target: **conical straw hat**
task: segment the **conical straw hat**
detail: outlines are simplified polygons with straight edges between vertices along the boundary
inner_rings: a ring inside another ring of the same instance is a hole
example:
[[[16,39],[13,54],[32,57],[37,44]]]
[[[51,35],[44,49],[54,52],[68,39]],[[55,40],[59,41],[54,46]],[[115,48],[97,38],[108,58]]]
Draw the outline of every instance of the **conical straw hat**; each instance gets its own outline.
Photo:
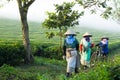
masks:
[[[83,37],[88,36],[88,37],[92,37],[92,35],[87,32],[83,34]]]
[[[69,31],[68,29],[64,35],[74,35],[75,37],[76,34],[73,30],[69,29]]]
[[[105,36],[104,36],[100,39],[105,39],[109,40],[109,38]]]

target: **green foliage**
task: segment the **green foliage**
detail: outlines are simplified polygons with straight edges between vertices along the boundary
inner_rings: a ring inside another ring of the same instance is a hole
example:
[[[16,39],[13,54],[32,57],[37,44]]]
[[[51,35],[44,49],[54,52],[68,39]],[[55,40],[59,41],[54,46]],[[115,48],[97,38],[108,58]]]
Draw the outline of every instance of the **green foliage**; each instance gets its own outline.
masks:
[[[19,80],[17,78],[15,78],[15,76],[19,72],[14,68],[10,66],[7,65],[4,65],[2,67],[0,67],[0,78],[2,80],[12,79],[12,80],[15,80],[16,79],[16,80]],[[15,79],[14,78],[15,78]]]
[[[35,57],[35,62],[37,62],[37,63],[30,65],[32,64],[27,65],[23,65],[14,67],[4,64],[4,65],[0,67],[0,80],[59,80],[59,77],[62,72],[63,74],[63,72],[65,69],[64,65],[63,67],[64,62],[62,61],[50,59],[40,57],[39,59],[39,57]]]
[[[62,57],[61,49],[60,49],[59,45],[57,46],[51,46],[45,49],[45,54],[43,55],[49,58],[57,59],[61,59]]]
[[[47,35],[48,39],[50,39],[54,36],[56,35],[52,32],[46,32],[46,37]]]
[[[110,80],[108,78],[108,74],[107,67],[106,69],[103,65],[102,67],[102,64],[98,66],[85,72],[85,71],[82,72],[78,75],[74,76],[71,80]]]
[[[111,13],[112,7],[106,7],[106,9],[103,14],[100,15],[102,16],[106,19],[108,19],[112,13],[112,11]]]
[[[61,50],[58,44],[38,44],[36,45],[32,45],[35,47],[32,47],[32,50],[35,56],[39,56],[47,58],[56,59],[62,59],[62,55]]]
[[[24,61],[25,53],[25,51],[23,45],[21,45],[18,43],[14,43],[12,44],[0,44],[0,66],[4,64],[14,65],[18,65],[22,62]]]
[[[30,73],[32,72],[24,72],[20,71],[20,70],[8,65],[2,65],[4,66],[0,67],[0,80],[38,80],[42,79],[38,77],[41,75]],[[45,80],[44,78],[43,80]],[[42,76],[42,78],[43,78],[43,77]]]
[[[115,65],[117,66],[110,67],[109,70],[109,76],[111,80],[120,80],[120,65]]]
[[[86,8],[91,11],[92,15],[94,12],[95,14],[100,11],[101,12],[101,16],[106,19],[108,19],[112,14],[112,10],[113,10],[111,5],[107,4],[110,2],[114,3],[113,4],[115,3],[110,0],[101,0],[103,1],[95,0],[97,1],[93,0],[76,0],[77,3],[80,4],[81,7],[82,5],[85,10]],[[115,6],[114,5],[114,7],[115,7]]]
[[[85,9],[87,8],[87,9],[91,11],[92,15],[93,13],[97,14],[95,13],[100,12],[102,13],[99,15],[106,19],[113,17],[111,18],[113,19],[119,23],[120,23],[120,14],[119,16],[120,12],[120,5],[119,7],[120,3],[120,0],[76,0],[77,3]]]
[[[50,29],[59,29],[59,33],[62,34],[60,33],[64,34],[63,33],[67,28],[68,27],[75,26],[73,25],[78,25],[79,24],[78,21],[79,17],[82,16],[83,16],[84,12],[79,13],[78,11],[74,10],[71,9],[74,7],[75,3],[71,2],[72,3],[68,2],[69,3],[65,2],[61,5],[56,4],[54,5],[56,9],[55,10],[57,11],[53,12],[47,12],[48,18],[44,20],[46,21],[43,22],[43,27]],[[52,37],[47,36],[49,37],[47,38],[52,38],[54,36],[52,32]],[[49,35],[51,35],[50,33]]]
[[[25,65],[19,66],[15,68],[16,67],[7,66],[9,65],[4,65],[1,67],[0,68],[0,79],[3,80],[11,79],[14,80],[119,80],[119,76],[120,72],[119,74],[120,70],[119,72],[120,66],[118,64],[120,63],[120,59],[119,55],[114,57],[114,60],[111,59],[110,61],[106,62],[101,62],[97,63],[97,66],[84,71],[85,70],[80,70],[80,73],[79,74],[75,74],[70,78],[69,79],[65,77],[65,76],[66,62],[63,60],[50,59],[50,58],[35,57],[35,63],[31,65]],[[115,44],[110,46],[112,46],[119,43],[111,43],[113,44]],[[118,53],[119,51],[119,50],[117,51],[116,49],[115,53]],[[114,51],[113,49],[111,53],[114,53]],[[45,45],[44,48],[46,47]]]

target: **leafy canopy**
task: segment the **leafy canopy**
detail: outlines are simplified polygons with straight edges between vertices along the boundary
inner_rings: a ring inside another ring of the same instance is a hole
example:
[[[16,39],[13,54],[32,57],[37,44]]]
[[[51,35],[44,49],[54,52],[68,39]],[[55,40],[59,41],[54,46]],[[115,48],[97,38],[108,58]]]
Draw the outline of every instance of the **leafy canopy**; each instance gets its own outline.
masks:
[[[72,27],[79,24],[78,20],[80,17],[81,16],[85,15],[84,14],[84,12],[79,13],[79,11],[77,10],[73,10],[73,8],[75,5],[75,3],[73,2],[65,2],[61,5],[57,4],[54,4],[55,8],[55,12],[47,12],[48,18],[44,20],[46,21],[43,22],[43,26],[46,28],[51,29],[58,29],[61,31],[59,32],[67,30],[68,27]],[[52,35],[51,38],[53,37]]]

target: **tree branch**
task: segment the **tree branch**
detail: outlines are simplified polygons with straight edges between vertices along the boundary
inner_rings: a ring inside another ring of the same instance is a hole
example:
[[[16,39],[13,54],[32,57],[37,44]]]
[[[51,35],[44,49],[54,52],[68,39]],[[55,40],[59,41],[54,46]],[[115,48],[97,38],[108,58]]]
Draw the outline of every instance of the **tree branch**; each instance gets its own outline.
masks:
[[[98,0],[96,1],[91,2],[93,1],[90,2],[90,1],[85,2],[84,4],[85,4],[84,8],[89,8],[97,4],[99,1]]]
[[[19,8],[22,8],[22,4],[21,0],[17,0]]]
[[[24,3],[24,7],[27,8],[36,0],[32,0],[28,1],[30,0],[25,0]]]

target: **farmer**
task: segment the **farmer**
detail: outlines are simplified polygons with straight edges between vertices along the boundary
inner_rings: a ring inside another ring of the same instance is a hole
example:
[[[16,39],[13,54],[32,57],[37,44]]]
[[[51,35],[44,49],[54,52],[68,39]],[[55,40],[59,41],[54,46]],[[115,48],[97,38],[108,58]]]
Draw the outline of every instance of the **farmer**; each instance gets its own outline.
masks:
[[[79,47],[81,56],[81,60],[79,61],[81,61],[81,65],[85,66],[84,67],[84,69],[87,69],[85,68],[90,67],[90,62],[91,52],[91,48],[95,45],[93,44],[92,43],[90,37],[92,37],[92,35],[87,32],[84,34],[83,33],[83,38],[81,40]]]
[[[76,36],[75,32],[72,30],[68,30],[65,34],[66,38],[64,39],[63,50],[63,58],[66,59],[67,63],[67,65],[66,76],[69,77],[72,75],[72,72],[78,73],[78,71],[80,64],[80,56],[78,52],[79,48],[79,44],[78,40],[73,36]]]
[[[95,45],[101,47],[101,52],[103,57],[107,57],[109,50],[108,46],[108,42],[109,38],[104,36],[100,39],[102,40],[97,44]]]

